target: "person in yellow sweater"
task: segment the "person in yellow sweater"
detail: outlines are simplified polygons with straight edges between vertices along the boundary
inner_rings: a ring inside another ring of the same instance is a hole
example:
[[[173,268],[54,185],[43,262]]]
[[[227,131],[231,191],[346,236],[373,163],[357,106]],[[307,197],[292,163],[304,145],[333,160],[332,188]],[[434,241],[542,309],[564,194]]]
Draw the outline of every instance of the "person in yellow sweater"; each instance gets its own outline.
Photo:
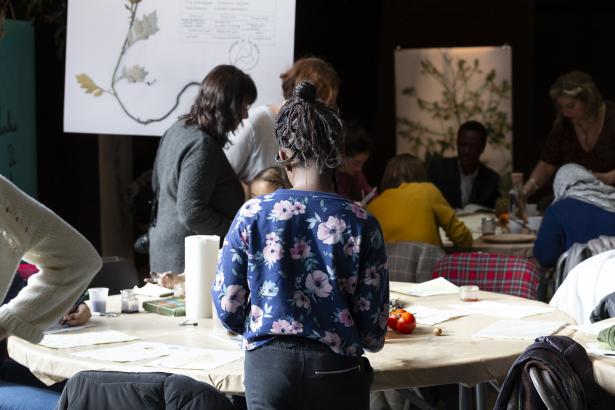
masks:
[[[455,246],[462,247],[470,247],[472,243],[472,235],[464,223],[457,218],[453,210],[436,186],[428,182],[425,169],[421,161],[410,154],[401,154],[391,159],[387,164],[381,184],[382,193],[369,204],[368,211],[377,218],[383,231],[385,242],[418,241],[438,246],[442,246],[438,228],[442,227]]]

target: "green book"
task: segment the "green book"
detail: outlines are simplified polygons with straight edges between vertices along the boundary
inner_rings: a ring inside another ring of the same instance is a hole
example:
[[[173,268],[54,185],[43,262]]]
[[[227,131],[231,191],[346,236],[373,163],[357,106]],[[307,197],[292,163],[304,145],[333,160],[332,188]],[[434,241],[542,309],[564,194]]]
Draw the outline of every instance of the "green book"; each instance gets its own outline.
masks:
[[[185,298],[170,297],[156,300],[147,301],[143,302],[143,309],[149,312],[156,313],[169,316],[186,316],[185,305]]]

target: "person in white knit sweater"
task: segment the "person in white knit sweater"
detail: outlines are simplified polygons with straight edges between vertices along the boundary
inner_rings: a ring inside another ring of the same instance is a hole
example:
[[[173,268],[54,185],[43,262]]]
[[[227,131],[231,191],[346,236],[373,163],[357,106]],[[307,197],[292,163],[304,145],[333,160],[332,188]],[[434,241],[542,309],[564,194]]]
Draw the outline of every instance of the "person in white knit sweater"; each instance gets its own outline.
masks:
[[[39,342],[43,336],[43,332],[64,315],[81,295],[101,266],[101,258],[90,242],[53,212],[26,194],[4,177],[0,176],[0,301],[4,298],[19,264],[22,259],[37,266],[40,271],[29,279],[27,284],[14,299],[0,308],[0,340],[11,334],[34,343]]]

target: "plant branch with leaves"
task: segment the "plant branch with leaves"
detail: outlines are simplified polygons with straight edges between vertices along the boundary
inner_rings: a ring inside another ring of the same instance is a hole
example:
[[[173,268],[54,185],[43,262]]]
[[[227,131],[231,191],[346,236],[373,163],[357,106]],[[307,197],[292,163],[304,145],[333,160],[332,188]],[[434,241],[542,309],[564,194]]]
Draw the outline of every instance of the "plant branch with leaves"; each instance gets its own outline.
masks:
[[[148,39],[159,31],[156,11],[144,15],[140,18],[137,17],[138,6],[141,0],[129,0],[124,6],[129,13],[129,26],[119,55],[111,77],[110,88],[105,89],[92,80],[90,76],[84,73],[78,74],[76,76],[77,81],[87,94],[97,97],[107,94],[114,97],[126,115],[133,120],[144,125],[164,120],[177,108],[181,96],[189,87],[200,84],[197,82],[191,82],[185,85],[177,95],[175,103],[171,109],[161,116],[156,118],[142,119],[131,113],[121,97],[116,87],[121,81],[125,81],[131,84],[141,83],[151,87],[155,82],[155,80],[146,80],[149,74],[144,67],[137,64],[128,67],[121,64],[124,58],[133,45],[140,41],[144,41]]]
[[[403,117],[397,117],[398,135],[410,142],[410,148],[416,152],[423,147],[426,152],[426,159],[443,156],[447,151],[454,150],[457,130],[462,123],[471,119],[482,122],[489,130],[488,143],[508,150],[512,145],[506,140],[506,136],[512,129],[507,113],[499,109],[501,102],[511,98],[511,84],[505,80],[498,81],[495,69],[491,69],[485,75],[477,58],[470,64],[464,59],[456,59],[445,54],[443,56],[444,67],[440,71],[430,60],[421,60],[420,65],[420,75],[429,76],[441,86],[441,96],[438,100],[429,101],[419,96],[415,87],[407,87],[402,90],[402,95],[415,99],[419,110],[428,114],[434,125],[429,125]],[[470,82],[480,81],[478,86],[471,87]]]

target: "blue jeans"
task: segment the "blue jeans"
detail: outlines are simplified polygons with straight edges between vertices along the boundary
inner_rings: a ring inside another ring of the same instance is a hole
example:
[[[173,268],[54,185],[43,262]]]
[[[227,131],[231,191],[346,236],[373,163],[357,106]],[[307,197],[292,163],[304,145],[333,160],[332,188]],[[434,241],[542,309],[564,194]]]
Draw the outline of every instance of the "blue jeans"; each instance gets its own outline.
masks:
[[[53,391],[36,387],[17,384],[0,380],[0,410],[53,410],[55,407],[60,397],[60,393]]]
[[[246,351],[244,365],[244,382],[247,405],[249,410],[294,409],[316,409],[321,410],[332,409],[339,410],[343,409],[368,410],[370,386],[373,378],[373,371],[367,358],[343,356],[335,353],[325,344],[308,338],[292,336],[280,336],[267,344],[251,351]]]

